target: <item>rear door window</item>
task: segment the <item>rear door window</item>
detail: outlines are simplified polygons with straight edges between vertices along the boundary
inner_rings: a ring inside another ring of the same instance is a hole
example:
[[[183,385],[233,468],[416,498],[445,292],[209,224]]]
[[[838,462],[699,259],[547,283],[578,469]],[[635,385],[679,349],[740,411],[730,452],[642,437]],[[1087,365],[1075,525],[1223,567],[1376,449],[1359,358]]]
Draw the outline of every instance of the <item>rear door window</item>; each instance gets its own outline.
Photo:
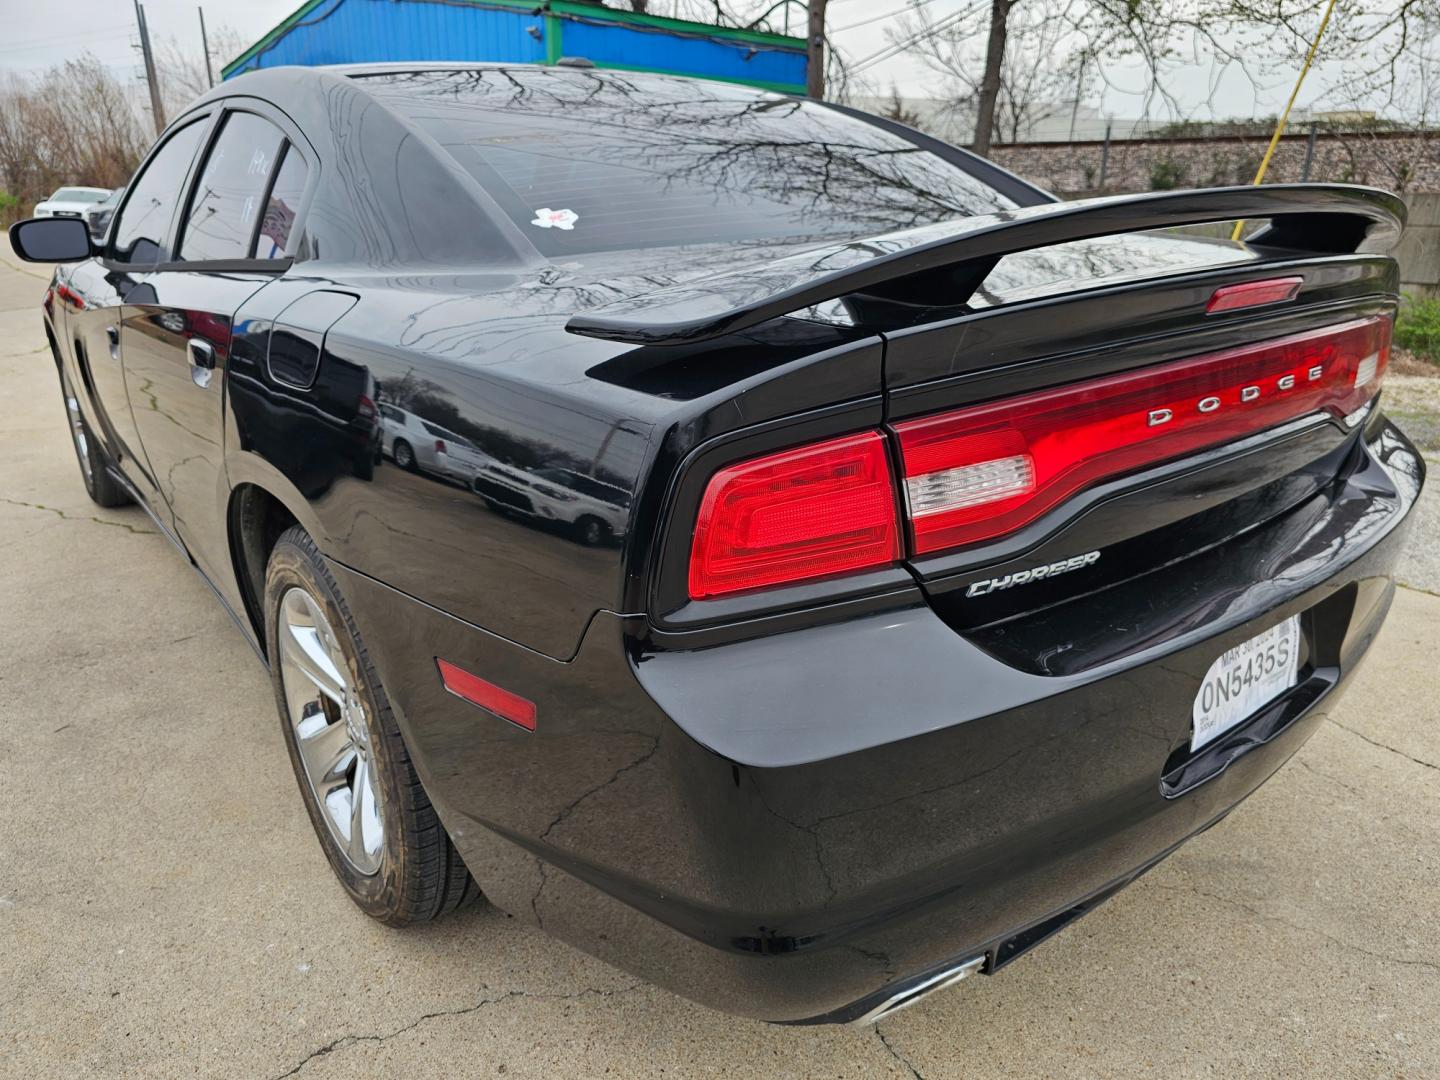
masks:
[[[462,446],[473,447],[473,445],[468,439],[438,425],[422,420],[421,425],[429,434],[439,439],[450,441]]]
[[[284,258],[308,174],[306,162],[294,146],[287,144],[280,167],[268,197],[261,223],[255,256],[264,259]]]
[[[227,115],[195,188],[182,233],[179,256],[184,261],[245,259],[251,257],[256,231],[270,178],[278,162],[285,138],[275,125],[252,113],[232,112]]]

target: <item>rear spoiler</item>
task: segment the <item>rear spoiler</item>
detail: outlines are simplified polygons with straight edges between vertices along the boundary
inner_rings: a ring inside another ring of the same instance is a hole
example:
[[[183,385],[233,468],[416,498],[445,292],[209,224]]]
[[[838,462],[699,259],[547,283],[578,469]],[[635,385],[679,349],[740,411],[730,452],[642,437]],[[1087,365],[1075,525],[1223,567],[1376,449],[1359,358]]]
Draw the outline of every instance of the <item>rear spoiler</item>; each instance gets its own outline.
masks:
[[[1117,196],[1035,206],[952,221],[823,247],[753,267],[686,282],[572,315],[565,328],[575,334],[643,345],[674,345],[715,338],[835,299],[880,288],[893,295],[904,295],[904,282],[928,273],[972,268],[975,287],[1002,256],[1035,248],[1117,234],[1240,219],[1269,219],[1270,224],[1246,241],[1252,246],[1322,254],[1350,253],[1367,240],[1372,250],[1385,251],[1397,240],[1405,222],[1405,206],[1398,197],[1378,189],[1345,185],[1299,184],[1237,187]]]

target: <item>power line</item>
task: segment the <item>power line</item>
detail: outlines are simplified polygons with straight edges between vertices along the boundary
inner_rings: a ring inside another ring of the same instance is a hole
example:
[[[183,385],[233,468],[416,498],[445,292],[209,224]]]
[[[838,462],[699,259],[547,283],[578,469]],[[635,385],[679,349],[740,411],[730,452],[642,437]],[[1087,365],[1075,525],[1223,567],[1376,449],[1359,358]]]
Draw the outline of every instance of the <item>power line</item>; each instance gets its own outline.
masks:
[[[872,16],[844,26],[832,28],[829,33],[840,33],[902,14],[911,11],[915,11],[933,2],[933,0],[919,0],[918,3],[909,4],[905,7],[893,10],[880,15]]]
[[[14,44],[0,48],[0,53],[24,52],[33,49],[53,48],[112,38],[119,32],[129,31],[130,27],[126,24],[106,29],[93,29],[80,35],[70,34],[34,39],[18,44]]]
[[[898,41],[889,43],[884,47],[855,62],[850,68],[851,74],[871,66],[895,55],[926,37],[948,27],[980,10],[985,5],[982,0],[970,7],[953,13],[925,26],[920,30]]]
[[[854,75],[903,51],[924,38],[933,34],[977,13],[984,8],[985,2],[980,2],[954,13],[926,26],[919,31],[874,53],[855,62],[849,69],[849,74]]]

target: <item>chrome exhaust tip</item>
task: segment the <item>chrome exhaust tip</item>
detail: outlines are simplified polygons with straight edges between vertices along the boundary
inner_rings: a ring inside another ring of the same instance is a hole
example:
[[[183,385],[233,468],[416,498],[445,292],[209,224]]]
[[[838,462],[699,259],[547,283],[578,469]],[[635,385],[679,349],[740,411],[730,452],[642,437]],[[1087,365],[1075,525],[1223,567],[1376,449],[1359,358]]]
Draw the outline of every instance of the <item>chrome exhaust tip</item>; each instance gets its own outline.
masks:
[[[872,1009],[850,1022],[850,1026],[859,1027],[872,1025],[936,992],[952,987],[981,969],[987,957],[983,954],[943,970],[917,983],[912,984],[884,999]]]

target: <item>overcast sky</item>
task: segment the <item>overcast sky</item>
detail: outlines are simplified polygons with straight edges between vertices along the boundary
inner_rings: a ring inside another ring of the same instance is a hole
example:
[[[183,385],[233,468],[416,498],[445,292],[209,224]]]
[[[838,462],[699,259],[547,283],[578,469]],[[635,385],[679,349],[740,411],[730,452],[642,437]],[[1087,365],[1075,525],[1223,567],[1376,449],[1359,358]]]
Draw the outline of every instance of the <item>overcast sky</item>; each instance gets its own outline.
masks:
[[[64,0],[58,3],[38,3],[33,0],[0,0],[0,23],[7,31],[0,39],[0,71],[38,72],[86,49],[119,73],[135,79],[141,75],[133,4],[124,0]],[[1169,75],[1166,86],[1182,100],[1184,114],[1194,119],[1275,114],[1282,106],[1295,76],[1295,68],[1274,64],[1266,71],[1267,86],[1257,87],[1238,70],[1221,74],[1212,94],[1212,70],[1207,63]],[[853,59],[861,59],[887,47],[886,28],[895,22],[886,15],[903,10],[906,0],[830,0],[830,22],[841,45]],[[241,33],[247,42],[257,39],[297,7],[298,0],[214,0],[204,5],[209,27],[228,26]],[[198,7],[187,0],[146,0],[145,9],[153,40],[172,36],[199,53]],[[903,54],[869,68],[866,74],[886,89],[893,81],[906,95],[923,96],[936,80],[914,56]],[[1139,94],[1128,95],[1111,87],[1102,100],[1093,92],[1088,103],[1121,118],[1141,116],[1144,102]],[[1320,67],[1310,75],[1298,106],[1344,107],[1348,102],[1317,100],[1340,72]],[[928,0],[927,9],[937,18],[971,4],[969,0]],[[1143,88],[1143,74],[1136,68],[1129,84]],[[1126,82],[1123,68],[1118,81]]]

